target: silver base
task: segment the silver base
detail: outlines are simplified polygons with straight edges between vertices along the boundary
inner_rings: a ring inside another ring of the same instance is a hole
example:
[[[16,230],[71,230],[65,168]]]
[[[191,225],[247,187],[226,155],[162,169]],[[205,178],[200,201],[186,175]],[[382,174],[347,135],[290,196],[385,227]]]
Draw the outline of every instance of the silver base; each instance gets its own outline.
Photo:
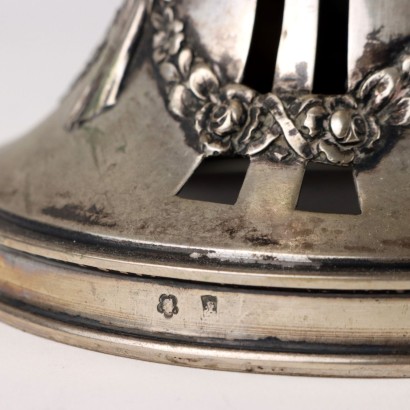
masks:
[[[301,40],[306,55],[306,81],[300,82],[301,71],[277,73],[272,91],[263,95],[240,84],[253,26],[248,18],[255,13],[255,3],[245,0],[155,1],[127,0],[103,47],[53,115],[28,136],[0,150],[0,319],[24,330],[73,345],[134,358],[206,368],[267,373],[367,377],[410,377],[410,207],[409,163],[410,153],[410,105],[408,97],[410,57],[401,36],[410,30],[408,16],[380,13],[384,1],[354,1],[349,37],[352,44],[359,44],[359,60],[350,59],[349,90],[345,96],[311,95],[318,11],[306,1],[287,1],[283,26],[290,30],[290,22],[300,19],[311,32]],[[314,162],[337,168],[351,166],[360,210],[352,215],[297,210],[299,193],[307,164]],[[247,156],[250,164],[236,203],[230,205],[189,199],[179,194],[201,162],[215,152],[228,156]],[[370,50],[362,22],[355,17],[365,13],[371,32],[383,26],[381,41],[386,49],[364,67],[360,49]],[[278,55],[278,67],[299,67],[285,58],[300,58],[290,49],[295,33],[289,32]],[[407,0],[392,0],[391,10],[405,10]],[[222,21],[218,6],[230,10]],[[220,47],[215,47],[215,36],[221,37]],[[219,21],[219,30],[214,30],[214,20]]]

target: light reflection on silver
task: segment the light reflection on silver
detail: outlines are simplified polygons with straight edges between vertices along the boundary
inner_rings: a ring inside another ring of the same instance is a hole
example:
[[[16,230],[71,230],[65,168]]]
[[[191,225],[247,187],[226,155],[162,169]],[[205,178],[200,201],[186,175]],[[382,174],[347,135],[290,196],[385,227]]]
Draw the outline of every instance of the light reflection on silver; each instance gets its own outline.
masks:
[[[319,4],[319,0],[287,0],[285,3],[284,15],[280,45],[276,62],[275,78],[273,92],[279,89],[303,91],[312,91],[315,63],[317,36],[318,16]]]
[[[185,14],[189,17],[190,23],[195,29],[201,41],[201,45],[205,47],[206,51],[213,61],[218,64],[224,64],[225,68],[230,80],[235,82],[240,81],[245,66],[250,45],[254,22],[256,6],[256,0],[183,0],[176,2],[181,4],[180,10],[184,13],[180,15],[184,20]]]

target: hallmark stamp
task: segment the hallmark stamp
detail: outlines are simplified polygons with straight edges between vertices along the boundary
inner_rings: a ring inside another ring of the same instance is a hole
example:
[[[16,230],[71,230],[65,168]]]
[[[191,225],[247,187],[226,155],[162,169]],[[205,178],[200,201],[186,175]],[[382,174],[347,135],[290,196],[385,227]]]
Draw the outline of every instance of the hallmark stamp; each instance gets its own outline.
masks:
[[[217,297],[209,295],[205,295],[201,297],[203,307],[203,311],[204,317],[208,317],[213,316],[217,314]]]
[[[162,294],[159,299],[159,304],[157,305],[157,309],[159,313],[163,314],[165,318],[170,319],[175,315],[177,315],[179,311],[179,309],[177,305],[178,301],[176,297],[174,295],[170,295]]]

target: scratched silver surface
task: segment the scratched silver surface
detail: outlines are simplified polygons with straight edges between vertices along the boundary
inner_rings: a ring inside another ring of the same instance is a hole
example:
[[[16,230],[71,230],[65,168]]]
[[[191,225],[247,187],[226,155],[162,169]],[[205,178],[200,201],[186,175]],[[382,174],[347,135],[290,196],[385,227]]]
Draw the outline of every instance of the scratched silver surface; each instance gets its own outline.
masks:
[[[320,266],[321,261],[331,261],[337,264],[338,260],[402,263],[410,262],[409,209],[410,196],[409,171],[410,138],[408,130],[378,164],[366,170],[357,170],[357,184],[362,211],[362,215],[340,215],[302,212],[295,209],[304,171],[304,163],[286,166],[255,157],[252,161],[237,203],[232,206],[181,199],[175,195],[201,160],[202,155],[186,144],[184,131],[165,106],[150,55],[151,32],[145,26],[143,36],[137,49],[133,68],[116,106],[71,132],[63,127],[84,87],[92,81],[93,69],[86,72],[53,115],[29,135],[2,150],[0,154],[0,210],[26,220],[92,236],[96,241],[100,238],[160,248],[164,246],[177,253],[183,251],[189,253],[194,264],[199,257],[209,261],[257,263],[264,269],[270,263],[281,266]],[[225,15],[227,26],[236,28],[222,37],[210,26],[220,21],[221,13],[214,1],[189,1],[180,3],[179,8],[190,15],[190,22],[200,37],[201,45],[216,62],[225,64],[233,82],[240,80],[250,41],[254,2],[226,1],[221,7],[233,6]],[[390,21],[383,2],[371,7],[365,0],[354,2],[351,23],[349,62],[352,71],[364,45],[364,34],[383,24],[381,41],[410,33],[409,20],[402,17],[403,13],[395,12],[395,20]],[[405,0],[394,0],[393,10],[402,10],[408,6]],[[306,44],[314,44],[314,34],[306,38]],[[377,60],[380,66],[390,62]],[[290,33],[286,41],[293,41]]]
[[[343,96],[311,96],[314,81],[319,0],[286,0],[272,91],[263,95],[241,84],[247,64],[257,0],[126,0],[103,44],[55,112],[34,131],[0,150],[0,320],[27,331],[76,346],[138,359],[214,369],[283,374],[376,377],[404,377],[409,375],[410,203],[409,165],[410,151],[410,72],[408,0],[355,0],[350,6],[347,95]],[[362,214],[352,215],[297,211],[296,206],[305,170],[309,161],[353,166]],[[189,200],[176,195],[204,158],[214,153],[249,155],[251,163],[235,206]],[[293,153],[288,161],[279,150],[276,159],[265,153],[280,140]],[[363,139],[355,122],[360,115],[368,135]],[[386,141],[375,159],[370,150],[380,141]],[[318,148],[327,137],[328,148],[311,153],[303,148]],[[308,103],[294,114],[291,108],[303,101]]]

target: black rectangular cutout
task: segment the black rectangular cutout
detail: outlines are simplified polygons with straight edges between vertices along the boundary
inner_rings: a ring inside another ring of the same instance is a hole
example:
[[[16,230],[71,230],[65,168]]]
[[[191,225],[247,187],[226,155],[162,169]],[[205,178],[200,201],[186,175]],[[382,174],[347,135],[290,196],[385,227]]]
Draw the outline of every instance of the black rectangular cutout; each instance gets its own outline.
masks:
[[[250,162],[249,158],[237,157],[230,158],[224,157],[210,157],[204,159],[177,195],[181,198],[200,201],[234,205],[237,200],[245,178],[248,167]]]
[[[245,68],[242,83],[247,86],[261,93],[266,93],[271,92],[273,85],[276,62],[282,30],[285,0],[257,0],[256,13],[251,43]]]
[[[320,0],[319,13],[318,36],[317,44],[315,68],[313,88],[313,93],[318,94],[345,94],[347,89],[348,67],[348,36],[349,14],[349,0]]]
[[[341,214],[346,214],[357,215],[361,214],[360,204],[352,168],[312,163],[309,163],[306,169],[297,204],[296,209],[302,211]]]

